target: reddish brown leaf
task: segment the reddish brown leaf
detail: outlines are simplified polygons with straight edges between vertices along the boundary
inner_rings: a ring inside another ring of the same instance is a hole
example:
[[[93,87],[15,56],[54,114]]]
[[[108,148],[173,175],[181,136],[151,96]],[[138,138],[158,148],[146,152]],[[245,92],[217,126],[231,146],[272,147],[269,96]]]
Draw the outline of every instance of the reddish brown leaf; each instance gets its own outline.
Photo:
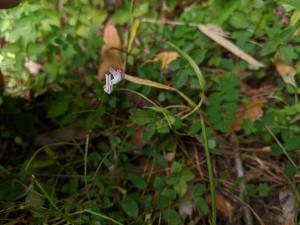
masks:
[[[264,105],[267,101],[266,97],[262,96],[258,96],[260,97],[249,98],[251,99],[246,104],[240,105],[237,111],[236,115],[237,119],[231,126],[233,130],[238,131],[242,129],[242,127],[243,121],[247,119],[253,122],[260,118],[263,114],[263,109],[262,109]]]
[[[104,44],[101,50],[101,55],[100,64],[98,72],[98,77],[99,79],[103,79],[108,71],[109,67],[111,67],[115,69],[121,69],[123,65],[120,51],[122,47],[121,41],[117,31],[113,24],[109,21],[104,28],[103,36]]]

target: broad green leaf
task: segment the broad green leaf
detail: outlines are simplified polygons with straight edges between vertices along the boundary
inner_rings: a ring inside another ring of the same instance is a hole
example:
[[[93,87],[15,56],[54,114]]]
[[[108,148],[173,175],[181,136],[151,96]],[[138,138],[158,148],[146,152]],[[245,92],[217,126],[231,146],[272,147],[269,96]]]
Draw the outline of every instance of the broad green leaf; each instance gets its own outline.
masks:
[[[130,117],[130,119],[134,122],[139,125],[145,125],[151,122],[154,118],[154,113],[150,111],[144,111],[138,110],[134,110]]]
[[[271,189],[271,188],[268,184],[264,183],[260,183],[262,184],[259,184],[257,188],[259,196],[262,197],[267,197]]]
[[[142,190],[146,188],[147,186],[147,184],[144,178],[140,176],[135,175],[131,175],[130,178],[130,180],[134,186],[138,189]]]
[[[296,10],[295,10],[292,15],[291,18],[291,25],[294,26],[297,24],[300,19],[300,8]]]
[[[291,179],[295,176],[298,171],[298,168],[293,165],[294,164],[289,163],[285,165],[284,170],[285,174]]]
[[[127,215],[131,217],[137,217],[139,214],[139,207],[136,201],[132,198],[128,196],[129,197],[125,197],[121,202],[121,204],[122,208]]]
[[[66,113],[69,107],[69,100],[56,100],[58,101],[53,101],[49,104],[48,109],[48,116],[52,118],[56,118]]]
[[[200,211],[205,215],[207,215],[208,214],[210,210],[209,211],[209,207],[207,203],[204,198],[200,197],[196,197],[195,199],[196,203],[197,206]]]
[[[206,191],[206,186],[202,184],[197,184],[195,185],[194,186],[194,195],[195,197],[199,197],[203,195]]]
[[[164,179],[163,178],[159,176],[155,176],[153,184],[154,189],[157,191],[161,191],[165,185]]]
[[[161,195],[158,195],[156,199],[156,206],[158,209],[162,209],[166,208],[169,204],[170,203],[170,199],[165,196]]]
[[[175,161],[172,163],[171,172],[173,173],[177,173],[177,174],[181,172],[182,168],[183,168],[181,164]]]
[[[294,51],[293,48],[294,47],[288,46],[281,46],[279,49],[279,56],[281,60],[287,63],[291,64],[293,60],[293,59],[297,58],[297,56]]]
[[[174,190],[181,196],[183,196],[187,191],[187,186],[186,182],[182,179],[179,179],[179,183],[178,181],[174,186]]]
[[[154,136],[155,132],[156,131],[154,126],[150,125],[149,125],[144,132],[143,137],[144,138],[142,138],[144,142],[146,142],[150,141],[153,136]]]
[[[198,133],[201,129],[201,123],[199,121],[195,121],[197,122],[192,123],[188,131],[189,136],[190,135],[194,135]]]
[[[180,176],[183,181],[187,182],[192,180],[195,176],[192,172],[192,171],[186,168],[184,168],[181,173]]]
[[[181,217],[178,212],[177,212],[173,209],[168,209],[164,211],[163,212],[163,217],[165,221],[166,221],[168,225],[178,225],[180,224],[182,220]]]

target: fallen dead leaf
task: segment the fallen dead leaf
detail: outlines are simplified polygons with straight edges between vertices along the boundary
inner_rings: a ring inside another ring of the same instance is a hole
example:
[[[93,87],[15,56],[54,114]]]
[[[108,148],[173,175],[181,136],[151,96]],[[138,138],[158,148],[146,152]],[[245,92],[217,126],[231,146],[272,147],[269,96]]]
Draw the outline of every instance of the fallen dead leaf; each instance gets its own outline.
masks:
[[[219,193],[217,191],[216,196],[216,207],[223,215],[224,216],[231,219],[233,215],[233,208],[232,204]]]
[[[114,25],[110,22],[108,22],[105,27],[103,32],[103,36],[104,44],[101,50],[101,54],[100,65],[98,71],[98,77],[99,79],[103,79],[108,71],[109,67],[111,67],[115,69],[121,69],[123,65],[121,55],[121,51],[120,53],[122,46],[121,41],[117,31]]]
[[[155,56],[153,60],[153,62],[161,61],[162,63],[161,68],[162,70],[166,70],[168,67],[168,65],[178,57],[178,53],[173,51],[169,51],[167,52],[162,52]]]
[[[295,80],[296,70],[293,65],[288,64],[280,60],[276,60],[275,62],[275,66],[277,71],[285,83],[287,83],[293,85],[295,87],[297,87],[296,81]]]
[[[229,219],[230,222],[232,218],[233,217],[233,213],[234,207],[232,205],[221,193],[217,192],[216,193],[216,207],[219,212],[225,217]],[[210,196],[208,195],[207,194],[206,199],[209,202],[211,202]]]
[[[200,31],[219,44],[238,57],[242,59],[247,62],[250,66],[251,69],[259,69],[260,67],[264,67],[264,65],[245,52],[239,48],[233,43],[227,39],[226,39],[228,35],[218,26],[216,25],[211,24],[207,25],[199,25],[198,27]]]
[[[240,131],[242,128],[243,121],[247,119],[253,122],[260,118],[263,114],[263,109],[262,109],[264,105],[267,101],[266,97],[262,96],[257,96],[259,97],[254,97],[249,99],[248,103],[240,105],[237,111],[236,115],[237,119],[231,126],[231,128],[235,131]]]
[[[269,95],[273,93],[277,90],[277,88],[271,85],[266,85],[259,88],[251,88],[245,85],[242,85],[241,88],[241,93],[242,93],[249,97],[254,97],[260,95]]]

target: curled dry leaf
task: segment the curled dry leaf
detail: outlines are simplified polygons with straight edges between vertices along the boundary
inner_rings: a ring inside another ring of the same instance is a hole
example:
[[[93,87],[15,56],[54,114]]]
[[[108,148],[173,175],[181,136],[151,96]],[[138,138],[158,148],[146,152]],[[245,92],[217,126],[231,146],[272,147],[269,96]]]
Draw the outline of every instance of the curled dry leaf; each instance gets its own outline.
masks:
[[[231,126],[233,130],[238,131],[242,129],[242,127],[243,121],[247,119],[253,122],[260,118],[263,114],[263,109],[262,109],[264,105],[267,101],[266,97],[262,96],[257,96],[259,97],[254,97],[249,99],[248,103],[239,106],[239,107],[236,114],[237,119]]]
[[[296,70],[293,65],[288,64],[280,60],[276,60],[275,62],[275,66],[278,73],[284,81],[286,83],[293,85],[295,87],[297,87],[295,79],[296,72],[297,74]]]
[[[173,51],[169,51],[167,52],[162,52],[157,55],[154,57],[153,62],[161,61],[162,62],[161,69],[165,70],[166,69],[168,68],[168,65],[178,57],[178,53]]]
[[[219,27],[216,25],[208,24],[210,25],[199,25],[198,27],[200,31],[216,42],[220,45],[228,50],[238,57],[242,59],[248,63],[250,68],[253,69],[259,69],[260,67],[264,67],[264,65],[245,52],[239,48],[233,43],[227,39],[226,39],[228,35]]]
[[[121,50],[122,46],[120,38],[116,29],[114,25],[110,22],[108,22],[105,27],[103,33],[103,38],[104,44],[101,50],[101,54],[100,65],[98,71],[98,77],[99,79],[103,79],[108,71],[110,67],[111,67],[117,70],[118,69],[122,69],[123,64],[122,61],[121,54]]]

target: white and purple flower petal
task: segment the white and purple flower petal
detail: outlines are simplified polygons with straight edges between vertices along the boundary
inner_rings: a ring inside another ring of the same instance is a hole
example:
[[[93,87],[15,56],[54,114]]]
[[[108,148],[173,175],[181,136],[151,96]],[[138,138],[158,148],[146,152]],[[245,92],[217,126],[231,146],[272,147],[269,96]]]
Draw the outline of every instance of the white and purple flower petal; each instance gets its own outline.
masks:
[[[123,74],[121,69],[115,70],[114,69],[110,67],[109,69],[109,73],[113,76],[112,83],[112,84],[116,84],[120,82],[123,78]]]
[[[106,74],[105,76],[106,80],[105,87],[104,85],[104,90],[107,94],[111,94],[113,89],[113,85],[111,79],[111,74]]]
[[[118,83],[123,79],[125,78],[125,75],[120,68],[116,70],[110,67],[109,70],[108,74],[105,75],[106,81],[104,88],[104,90],[107,94],[111,94],[111,93],[113,89],[113,85],[117,84]]]

